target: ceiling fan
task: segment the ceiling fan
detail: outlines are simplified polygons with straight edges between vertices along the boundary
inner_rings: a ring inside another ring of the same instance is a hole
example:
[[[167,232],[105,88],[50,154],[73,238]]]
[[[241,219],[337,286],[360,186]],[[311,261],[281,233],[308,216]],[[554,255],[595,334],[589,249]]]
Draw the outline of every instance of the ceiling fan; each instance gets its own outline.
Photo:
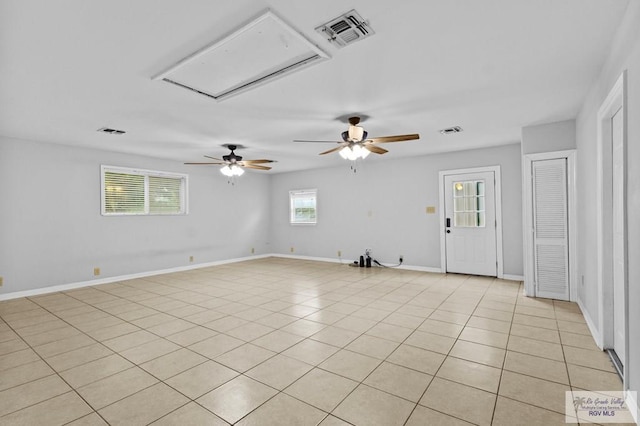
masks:
[[[343,158],[351,160],[356,160],[359,158],[365,158],[372,152],[378,154],[384,154],[389,152],[385,149],[378,146],[376,144],[394,142],[399,142],[419,139],[419,134],[410,134],[368,138],[368,133],[359,125],[361,117],[355,116],[348,119],[349,127],[347,131],[342,132],[342,141],[323,141],[301,140],[293,140],[296,142],[338,143],[339,146],[320,153],[319,155],[327,154],[338,151]]]
[[[236,155],[234,151],[239,148],[237,147],[239,146],[230,144],[225,146],[231,151],[229,155],[224,155],[221,159],[205,155],[203,156],[216,161],[214,162],[200,162],[196,163],[192,162],[183,163],[189,165],[224,165],[221,169],[221,173],[228,177],[237,176],[241,176],[244,172],[243,168],[247,168],[261,170],[270,170],[271,167],[260,165],[260,164],[276,162],[273,160],[264,159],[252,160],[243,160],[243,156]]]

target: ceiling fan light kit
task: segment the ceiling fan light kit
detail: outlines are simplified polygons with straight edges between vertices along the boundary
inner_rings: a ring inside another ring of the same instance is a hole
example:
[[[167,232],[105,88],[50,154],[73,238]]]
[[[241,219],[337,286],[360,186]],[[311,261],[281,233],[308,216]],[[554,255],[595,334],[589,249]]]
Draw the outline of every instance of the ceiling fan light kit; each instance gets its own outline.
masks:
[[[340,156],[345,159],[349,160],[354,161],[361,158],[363,159],[367,157],[370,153],[370,151],[358,144],[354,144],[351,146],[346,146],[339,151]]]
[[[244,174],[244,170],[242,168],[235,164],[230,164],[232,165],[226,165],[220,169],[220,172],[224,175],[228,177],[238,176],[242,176]]]

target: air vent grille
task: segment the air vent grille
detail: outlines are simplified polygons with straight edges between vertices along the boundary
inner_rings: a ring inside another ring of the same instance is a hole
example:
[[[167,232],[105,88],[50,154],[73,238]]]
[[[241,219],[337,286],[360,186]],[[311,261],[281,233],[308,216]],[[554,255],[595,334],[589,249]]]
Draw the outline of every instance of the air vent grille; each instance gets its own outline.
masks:
[[[464,130],[459,126],[454,126],[452,127],[443,129],[439,131],[441,134],[445,135],[449,134],[458,133],[462,132]]]
[[[333,24],[330,26],[331,30],[335,33],[340,33],[346,30],[351,28],[350,25],[344,20],[342,19],[337,22]]]
[[[352,10],[316,28],[317,32],[326,37],[329,42],[340,48],[361,40],[375,34],[369,23],[362,18],[355,10]]]
[[[108,134],[112,134],[119,135],[126,133],[125,131],[111,128],[105,127],[99,129],[96,131]]]

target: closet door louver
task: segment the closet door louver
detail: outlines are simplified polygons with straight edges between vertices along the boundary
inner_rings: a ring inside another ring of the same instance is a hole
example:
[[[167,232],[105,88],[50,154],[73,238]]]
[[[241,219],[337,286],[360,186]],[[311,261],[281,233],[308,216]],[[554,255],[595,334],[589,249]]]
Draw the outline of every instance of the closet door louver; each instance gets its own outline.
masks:
[[[568,234],[567,211],[567,172],[566,159],[534,161],[532,165],[534,222],[534,277],[536,288],[536,295],[540,297],[569,300]]]

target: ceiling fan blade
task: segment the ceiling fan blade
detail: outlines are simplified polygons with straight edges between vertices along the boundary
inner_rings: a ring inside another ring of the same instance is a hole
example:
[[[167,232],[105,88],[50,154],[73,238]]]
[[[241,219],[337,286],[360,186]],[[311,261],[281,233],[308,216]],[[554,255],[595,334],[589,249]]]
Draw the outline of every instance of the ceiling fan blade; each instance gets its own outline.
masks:
[[[319,155],[323,155],[331,153],[339,150],[348,145],[349,144],[343,143],[336,147],[331,149],[320,153]]]
[[[243,163],[255,164],[268,163],[272,163],[277,161],[273,160],[263,159],[259,159],[257,160],[242,160]]]
[[[225,162],[209,162],[205,163],[199,162],[186,162],[185,165],[223,165],[228,164]]]
[[[376,143],[380,143],[399,142],[404,141],[415,140],[419,139],[419,134],[407,134],[405,135],[387,136],[383,137],[369,138],[368,137],[367,142]]]
[[[293,142],[313,143],[341,143],[344,141],[334,141],[316,140],[293,140]]]
[[[373,153],[380,154],[384,154],[388,152],[388,150],[378,147],[372,144],[362,144],[363,148]]]
[[[204,157],[218,161],[224,161],[224,160],[217,158],[206,155],[204,155]]]
[[[243,167],[252,169],[263,170],[270,170],[271,168],[272,167],[256,165],[252,164],[244,164],[244,162],[240,162],[243,164],[239,164]]]

